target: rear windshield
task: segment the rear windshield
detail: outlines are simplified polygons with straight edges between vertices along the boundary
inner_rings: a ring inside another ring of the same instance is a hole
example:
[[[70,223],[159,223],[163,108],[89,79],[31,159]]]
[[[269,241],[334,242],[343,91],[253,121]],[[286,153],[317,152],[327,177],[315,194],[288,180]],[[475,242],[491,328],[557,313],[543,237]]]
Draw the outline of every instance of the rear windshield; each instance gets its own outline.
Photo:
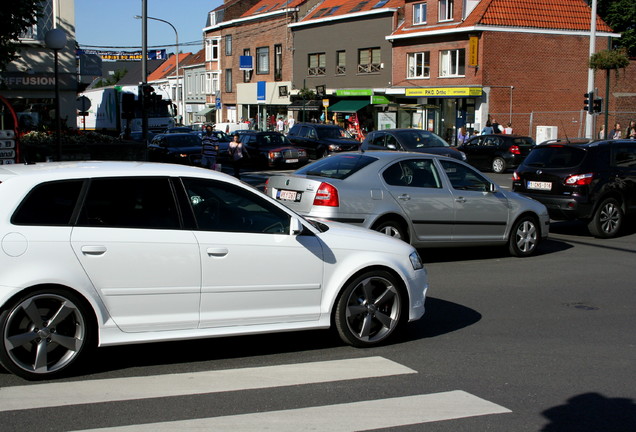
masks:
[[[304,167],[295,172],[297,174],[340,179],[344,179],[377,160],[377,158],[361,154],[336,154],[322,159]]]
[[[540,146],[531,151],[524,163],[525,165],[533,167],[550,168],[568,168],[580,165],[587,152],[583,149],[571,146]]]

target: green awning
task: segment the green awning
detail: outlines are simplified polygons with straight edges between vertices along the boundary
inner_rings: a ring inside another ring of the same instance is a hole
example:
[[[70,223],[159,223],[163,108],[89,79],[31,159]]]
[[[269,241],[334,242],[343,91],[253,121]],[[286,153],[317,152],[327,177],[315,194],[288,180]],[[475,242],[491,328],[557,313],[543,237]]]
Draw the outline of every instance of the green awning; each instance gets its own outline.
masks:
[[[204,109],[199,111],[194,115],[200,116],[204,116],[211,112],[215,110],[215,108],[206,108]]]
[[[328,110],[333,112],[350,113],[354,113],[367,106],[370,102],[367,100],[342,100],[329,107],[328,106]]]

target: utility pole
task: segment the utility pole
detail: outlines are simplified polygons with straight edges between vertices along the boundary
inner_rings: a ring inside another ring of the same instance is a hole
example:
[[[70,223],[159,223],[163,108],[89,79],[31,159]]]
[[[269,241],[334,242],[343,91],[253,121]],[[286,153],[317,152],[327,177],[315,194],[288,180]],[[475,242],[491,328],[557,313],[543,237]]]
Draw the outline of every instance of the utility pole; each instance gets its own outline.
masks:
[[[593,93],[595,89],[594,86],[594,70],[590,67],[589,63],[591,56],[595,53],[596,33],[597,7],[597,0],[592,0],[591,20],[590,29],[590,42],[589,55],[587,60],[588,66],[588,72],[587,93]],[[586,115],[586,138],[594,138],[595,133],[594,130],[594,117],[592,113],[588,111]]]
[[[142,88],[145,88],[147,84],[147,75],[148,77],[147,68],[147,0],[141,0],[142,6]],[[146,101],[143,101],[143,95],[139,93],[138,98],[142,103],[141,109],[142,115],[142,139],[144,143],[146,143],[148,132],[148,117],[145,106],[147,105]]]

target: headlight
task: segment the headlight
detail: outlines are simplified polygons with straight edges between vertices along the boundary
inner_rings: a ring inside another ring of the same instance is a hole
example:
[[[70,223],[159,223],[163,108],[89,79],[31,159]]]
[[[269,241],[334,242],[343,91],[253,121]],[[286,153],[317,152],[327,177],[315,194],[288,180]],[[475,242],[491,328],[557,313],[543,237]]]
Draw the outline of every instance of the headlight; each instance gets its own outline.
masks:
[[[330,144],[328,147],[330,151],[340,151],[341,149],[339,145],[335,144]]]
[[[418,270],[423,268],[423,263],[417,251],[415,251],[408,255],[414,270]]]

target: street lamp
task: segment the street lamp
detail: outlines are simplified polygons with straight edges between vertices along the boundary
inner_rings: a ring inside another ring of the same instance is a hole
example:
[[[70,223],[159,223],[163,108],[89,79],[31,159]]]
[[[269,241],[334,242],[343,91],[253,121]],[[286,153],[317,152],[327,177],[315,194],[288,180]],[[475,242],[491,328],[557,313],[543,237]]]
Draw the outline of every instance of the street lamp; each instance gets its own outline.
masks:
[[[57,156],[58,161],[61,160],[62,151],[61,142],[61,125],[60,104],[59,81],[59,67],[58,52],[66,46],[67,37],[65,31],[59,28],[55,28],[45,33],[45,43],[48,48],[54,50],[54,68],[55,90],[55,104],[56,126],[56,134]]]
[[[176,70],[177,86],[177,90],[176,94],[178,95],[179,99],[177,106],[177,117],[179,114],[179,105],[183,102],[182,92],[178,89],[180,89],[179,66],[179,38],[178,33],[174,25],[169,22],[165,20],[153,17],[148,16],[145,18],[149,19],[162,22],[167,24],[173,29],[175,33],[176,43]],[[133,17],[136,19],[142,19],[142,16],[136,15]],[[184,109],[181,109],[182,114],[183,113]]]

